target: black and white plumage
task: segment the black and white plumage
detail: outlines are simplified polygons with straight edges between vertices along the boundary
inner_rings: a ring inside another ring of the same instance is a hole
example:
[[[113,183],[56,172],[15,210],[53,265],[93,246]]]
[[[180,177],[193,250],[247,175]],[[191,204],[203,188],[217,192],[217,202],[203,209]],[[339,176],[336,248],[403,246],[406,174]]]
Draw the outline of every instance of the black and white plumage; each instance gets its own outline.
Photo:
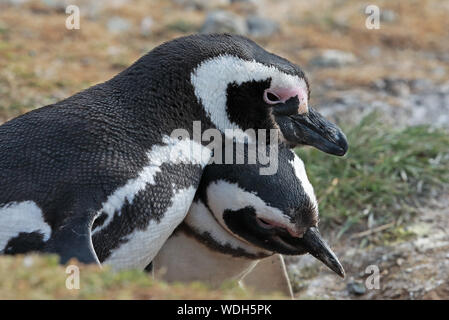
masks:
[[[202,129],[257,128],[267,129],[279,128],[285,141],[292,144],[311,144],[327,152],[341,155],[346,152],[347,146],[344,136],[339,129],[308,107],[309,89],[303,73],[299,67],[282,58],[267,52],[253,42],[243,37],[224,35],[195,35],[170,41],[156,48],[109,81],[94,86],[57,103],[37,109],[11,120],[0,127],[0,253],[12,254],[20,252],[41,251],[59,253],[62,263],[73,257],[85,263],[104,262],[118,268],[145,268],[177,225],[183,220],[192,201],[204,167],[210,159],[210,152],[201,141],[171,139],[170,135],[176,129],[186,129],[192,138],[192,121],[201,120]],[[184,161],[173,163],[168,157],[174,149]],[[199,151],[189,158],[186,151],[196,145]]]
[[[254,267],[255,263],[265,260],[275,254],[298,255],[309,253],[321,261],[340,276],[344,276],[344,271],[336,256],[321,238],[317,230],[318,218],[318,207],[313,188],[308,179],[303,162],[292,150],[282,146],[279,150],[279,164],[277,173],[270,176],[258,175],[260,164],[232,165],[209,164],[205,169],[193,203],[185,220],[163,246],[154,260],[153,265],[155,275],[161,274],[163,278],[169,281],[205,281],[212,285],[220,285],[226,280],[242,278]],[[281,258],[271,258],[270,263],[277,265],[278,274],[268,274],[252,283],[279,289],[283,282],[284,293],[288,294],[289,290],[286,272],[282,272]]]

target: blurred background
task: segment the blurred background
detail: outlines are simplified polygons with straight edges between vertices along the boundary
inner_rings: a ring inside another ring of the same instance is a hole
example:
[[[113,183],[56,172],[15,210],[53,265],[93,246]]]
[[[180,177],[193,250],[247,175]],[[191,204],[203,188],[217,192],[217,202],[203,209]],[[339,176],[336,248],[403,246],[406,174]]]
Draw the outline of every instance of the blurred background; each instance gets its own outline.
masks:
[[[0,123],[35,108],[56,102],[94,84],[105,81],[127,67],[142,55],[163,42],[186,34],[225,32],[246,35],[267,49],[300,65],[308,76],[311,87],[311,105],[343,127],[349,139],[350,151],[342,160],[310,149],[297,150],[303,159],[320,203],[322,233],[328,238],[347,271],[346,280],[340,280],[309,257],[287,258],[296,298],[352,299],[449,299],[449,136],[449,1],[432,0],[386,1],[325,0],[309,1],[285,0],[112,0],[108,1],[68,0],[0,0]],[[66,29],[66,7],[73,4],[80,8],[80,30]],[[380,289],[369,289],[365,284],[371,273],[365,271],[369,265],[377,266],[380,272]],[[369,5],[379,8],[379,29],[368,28],[370,14],[365,11]],[[0,297],[6,297],[1,288],[1,279],[15,264],[10,261],[2,266],[0,258]],[[26,288],[9,297],[41,297],[52,293],[28,295]],[[129,293],[130,297],[155,297],[144,295]]]

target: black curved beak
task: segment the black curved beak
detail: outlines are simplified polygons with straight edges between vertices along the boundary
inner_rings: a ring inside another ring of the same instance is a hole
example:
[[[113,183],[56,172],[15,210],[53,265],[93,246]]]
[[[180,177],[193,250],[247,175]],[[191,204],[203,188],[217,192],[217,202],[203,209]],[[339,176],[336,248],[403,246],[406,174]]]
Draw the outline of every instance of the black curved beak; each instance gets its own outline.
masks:
[[[328,267],[333,271],[343,278],[345,277],[345,272],[342,266],[337,257],[327,244],[322,238],[317,228],[313,227],[307,230],[302,239],[302,245],[307,251],[309,253],[317,259],[324,263]]]
[[[300,145],[307,145],[315,147],[320,150],[327,153],[339,156],[343,156],[348,151],[348,145],[346,137],[342,131],[338,126],[324,118],[321,114],[314,109],[310,107],[308,112],[304,114],[291,114],[291,105],[294,105],[295,100],[291,99],[284,104],[284,105],[274,108],[272,112],[281,131],[288,144],[293,146]]]
[[[295,250],[296,252],[292,254],[303,254],[308,253],[325,264],[329,268],[341,277],[344,278],[345,276],[345,272],[340,262],[335,254],[321,236],[317,228],[316,227],[312,227],[307,230],[302,238],[293,237],[288,234],[284,234],[280,236],[281,240]]]

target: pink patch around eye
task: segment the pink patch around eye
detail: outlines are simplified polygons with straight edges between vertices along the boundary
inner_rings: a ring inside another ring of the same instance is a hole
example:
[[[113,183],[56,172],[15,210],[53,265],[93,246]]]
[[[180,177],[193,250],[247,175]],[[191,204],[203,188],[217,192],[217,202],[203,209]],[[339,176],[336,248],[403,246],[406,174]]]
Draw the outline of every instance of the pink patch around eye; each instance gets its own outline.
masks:
[[[284,103],[291,98],[297,96],[299,100],[298,113],[304,113],[308,111],[307,100],[307,92],[303,88],[299,87],[293,87],[291,88],[273,88],[275,89],[270,88],[265,90],[263,95],[264,101],[268,104],[275,104]]]

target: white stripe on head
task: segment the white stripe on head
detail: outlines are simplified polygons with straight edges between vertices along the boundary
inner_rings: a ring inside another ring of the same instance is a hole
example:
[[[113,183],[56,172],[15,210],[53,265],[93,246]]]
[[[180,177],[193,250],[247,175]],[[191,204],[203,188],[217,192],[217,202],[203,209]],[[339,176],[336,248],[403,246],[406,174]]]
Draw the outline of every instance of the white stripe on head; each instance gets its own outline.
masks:
[[[291,223],[290,218],[279,209],[271,206],[263,201],[256,193],[249,192],[239,187],[237,183],[230,183],[224,180],[220,180],[210,184],[207,188],[208,205],[211,209],[224,228],[231,232],[227,227],[223,217],[225,210],[229,210],[236,211],[250,206],[255,210],[257,217],[278,223],[281,225],[294,227],[294,224]]]
[[[221,55],[202,62],[191,74],[191,82],[194,87],[196,96],[217,128],[223,132],[227,129],[241,129],[238,125],[230,121],[226,111],[227,93],[228,85],[232,83],[239,85],[245,82],[266,80],[271,78],[271,88],[281,88],[298,87],[303,88],[307,93],[307,85],[304,79],[293,75],[287,74],[272,66],[267,66],[254,60],[248,61],[234,56],[226,55]],[[251,139],[245,133],[240,137],[236,137],[237,141],[242,142],[244,138]],[[305,97],[306,102],[308,97]]]
[[[296,153],[292,151],[294,155],[294,159],[290,162],[293,168],[294,168],[295,174],[302,186],[305,192],[308,196],[310,200],[315,206],[317,209],[318,207],[317,202],[313,187],[310,182],[307,176],[304,164],[303,162]]]
[[[201,200],[197,201],[192,203],[188,214],[184,222],[198,234],[209,233],[212,238],[218,243],[223,246],[229,245],[232,249],[244,249],[248,253],[256,255],[262,251],[260,249],[248,244],[247,242],[243,242],[234,236],[234,234],[230,233],[221,226],[213,216],[213,215]]]

